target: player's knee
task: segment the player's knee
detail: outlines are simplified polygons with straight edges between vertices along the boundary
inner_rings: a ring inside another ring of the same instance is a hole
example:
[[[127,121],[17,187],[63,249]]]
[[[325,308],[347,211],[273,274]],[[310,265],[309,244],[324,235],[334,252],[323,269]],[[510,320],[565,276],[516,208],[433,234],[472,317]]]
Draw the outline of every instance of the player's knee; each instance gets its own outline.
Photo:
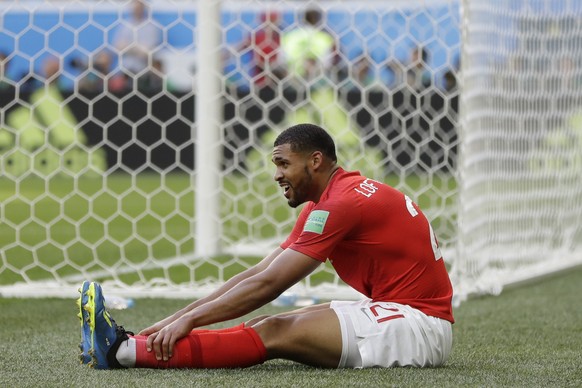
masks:
[[[280,316],[276,315],[274,316],[268,316],[253,326],[261,338],[268,351],[277,351],[277,349],[285,348],[289,342],[295,341],[292,329],[297,317],[291,315],[285,316]]]
[[[265,319],[270,317],[270,315],[260,315],[262,316],[258,316],[251,319],[246,322],[245,323],[245,327],[252,327]]]

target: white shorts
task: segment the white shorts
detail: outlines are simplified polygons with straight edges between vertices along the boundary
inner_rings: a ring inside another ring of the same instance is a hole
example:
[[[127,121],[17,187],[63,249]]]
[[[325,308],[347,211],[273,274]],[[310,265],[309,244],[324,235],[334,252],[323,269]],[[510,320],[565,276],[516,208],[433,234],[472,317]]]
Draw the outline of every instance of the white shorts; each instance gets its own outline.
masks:
[[[388,302],[373,302],[369,299],[360,301],[332,301],[330,306],[336,313],[339,319],[341,328],[343,345],[342,354],[338,368],[394,367],[399,366],[430,367],[443,365],[448,358],[452,347],[452,326],[450,322],[439,318],[428,316],[420,311],[409,306]]]

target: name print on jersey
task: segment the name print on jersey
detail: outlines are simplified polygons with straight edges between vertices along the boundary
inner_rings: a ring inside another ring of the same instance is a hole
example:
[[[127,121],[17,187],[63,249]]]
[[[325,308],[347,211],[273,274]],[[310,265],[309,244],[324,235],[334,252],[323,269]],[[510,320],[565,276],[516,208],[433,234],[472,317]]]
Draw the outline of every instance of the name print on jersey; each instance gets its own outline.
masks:
[[[368,179],[366,179],[362,182],[361,182],[359,186],[354,188],[355,191],[364,196],[368,198],[370,198],[378,189],[378,187],[374,185],[372,180]]]

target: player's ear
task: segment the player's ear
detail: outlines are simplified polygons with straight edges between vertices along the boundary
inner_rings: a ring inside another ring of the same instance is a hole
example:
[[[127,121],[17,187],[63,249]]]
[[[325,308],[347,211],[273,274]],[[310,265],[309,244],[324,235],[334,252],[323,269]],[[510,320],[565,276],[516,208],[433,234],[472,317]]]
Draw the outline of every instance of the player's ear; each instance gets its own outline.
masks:
[[[310,163],[312,167],[312,168],[317,169],[322,164],[323,160],[323,156],[321,152],[319,151],[314,151],[311,155]]]

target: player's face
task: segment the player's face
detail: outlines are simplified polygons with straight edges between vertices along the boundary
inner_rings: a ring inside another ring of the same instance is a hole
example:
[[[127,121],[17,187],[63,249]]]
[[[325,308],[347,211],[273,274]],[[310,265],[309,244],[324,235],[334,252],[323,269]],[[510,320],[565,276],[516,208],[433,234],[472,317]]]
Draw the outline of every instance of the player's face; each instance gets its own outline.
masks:
[[[313,178],[308,167],[308,158],[302,154],[292,152],[289,144],[283,144],[274,148],[272,156],[272,160],[276,167],[276,171],[273,179],[283,188],[284,194],[288,201],[289,206],[294,208],[310,199],[311,190]]]

